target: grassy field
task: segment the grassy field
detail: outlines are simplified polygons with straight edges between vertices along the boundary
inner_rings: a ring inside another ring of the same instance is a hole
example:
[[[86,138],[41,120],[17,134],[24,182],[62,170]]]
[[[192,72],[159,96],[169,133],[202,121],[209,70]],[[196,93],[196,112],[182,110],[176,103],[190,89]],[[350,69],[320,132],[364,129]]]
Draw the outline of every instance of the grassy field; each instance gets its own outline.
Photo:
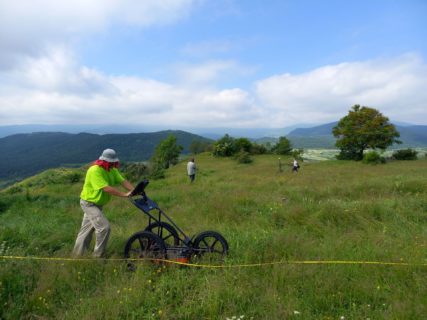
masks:
[[[104,209],[112,227],[107,260],[70,261],[66,260],[26,260],[0,259],[0,319],[302,319],[426,319],[427,309],[427,159],[395,162],[375,166],[343,161],[303,162],[299,174],[292,174],[288,165],[280,173],[277,156],[256,156],[252,164],[237,164],[233,159],[217,159],[207,154],[196,157],[199,172],[194,183],[189,184],[185,161],[168,170],[166,179],[150,182],[147,192],[190,236],[205,230],[217,230],[228,240],[230,251],[221,268],[201,268],[139,263],[135,272],[128,271],[125,263],[113,258],[121,258],[126,240],[136,231],[145,228],[148,219],[127,200],[116,198]],[[83,171],[75,169],[49,170],[0,193],[0,256],[69,257],[81,222],[82,213],[78,203]],[[291,262],[308,261],[372,261],[406,263],[411,265],[342,264],[302,264]],[[282,159],[282,163],[288,164],[292,159]]]

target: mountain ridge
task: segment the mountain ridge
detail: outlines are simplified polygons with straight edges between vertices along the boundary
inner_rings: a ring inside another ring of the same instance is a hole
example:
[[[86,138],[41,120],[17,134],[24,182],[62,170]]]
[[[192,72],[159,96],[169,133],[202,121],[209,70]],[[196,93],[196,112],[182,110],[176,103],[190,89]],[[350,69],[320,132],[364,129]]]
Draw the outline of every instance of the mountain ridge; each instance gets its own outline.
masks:
[[[167,130],[151,133],[113,134],[102,135],[87,133],[81,133],[75,134],[59,132],[42,132],[11,135],[0,139],[0,149],[3,155],[3,164],[0,168],[0,179],[20,179],[49,168],[67,165],[80,165],[88,163],[98,158],[102,151],[107,148],[112,148],[116,150],[121,161],[130,162],[146,161],[151,157],[157,145],[171,134],[177,138],[177,144],[182,145],[184,154],[189,152],[189,146],[194,141],[205,141],[209,142],[212,140],[180,130]]]

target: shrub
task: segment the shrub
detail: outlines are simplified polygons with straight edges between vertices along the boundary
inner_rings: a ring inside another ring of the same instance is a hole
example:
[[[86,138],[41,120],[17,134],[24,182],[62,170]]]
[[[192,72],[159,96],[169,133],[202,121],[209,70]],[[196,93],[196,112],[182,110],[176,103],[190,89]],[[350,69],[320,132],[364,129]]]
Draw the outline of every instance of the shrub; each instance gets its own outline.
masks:
[[[83,174],[79,172],[73,172],[69,173],[64,177],[66,181],[67,182],[72,184],[75,183],[80,182],[80,181],[83,176]]]
[[[245,151],[241,151],[236,155],[236,159],[238,163],[246,164],[251,163],[253,162],[252,158],[251,158],[249,153]]]
[[[363,157],[363,163],[372,164],[376,164],[385,163],[385,158],[375,151],[370,151],[366,153],[365,153]]]
[[[150,178],[154,180],[163,179],[165,178],[165,169],[162,167],[156,164],[155,164],[151,167],[150,172]]]
[[[3,199],[0,199],[0,213],[2,213],[6,211],[9,207],[9,203]]]
[[[260,154],[266,154],[268,152],[267,147],[261,144],[253,143],[251,148],[250,153],[255,155]]]
[[[147,166],[143,163],[125,163],[122,165],[123,169],[122,169],[124,174],[129,181],[138,181],[142,180],[142,178],[148,174],[148,170]]]
[[[227,157],[231,156],[235,154],[237,150],[236,146],[235,139],[226,134],[225,136],[215,142],[213,146],[213,154],[214,156]]]
[[[242,151],[242,150],[246,152],[250,152],[250,151],[252,147],[252,143],[248,140],[250,139],[244,138],[240,138],[235,140],[235,147],[236,151]]]
[[[190,144],[189,149],[189,151],[193,154],[198,154],[209,150],[210,149],[212,144],[206,141],[196,140],[195,140]]]
[[[291,154],[293,158],[299,160],[299,161],[303,161],[302,154],[303,156],[304,150],[302,149],[295,149],[293,150],[292,150]]]
[[[23,191],[23,188],[21,186],[17,185],[14,185],[9,188],[8,188],[6,192],[9,194],[14,194],[19,193]]]
[[[392,155],[393,158],[397,160],[416,160],[418,152],[412,149],[409,148],[407,149],[396,150]]]

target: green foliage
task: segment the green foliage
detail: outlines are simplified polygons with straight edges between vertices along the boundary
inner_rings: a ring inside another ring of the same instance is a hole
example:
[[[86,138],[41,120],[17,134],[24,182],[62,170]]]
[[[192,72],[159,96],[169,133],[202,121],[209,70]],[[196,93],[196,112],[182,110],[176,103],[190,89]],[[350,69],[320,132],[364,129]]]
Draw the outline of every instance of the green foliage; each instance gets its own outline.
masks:
[[[250,152],[252,148],[252,143],[248,140],[250,139],[244,138],[239,138],[235,140],[235,148],[238,152],[243,151],[248,153]]]
[[[290,141],[285,137],[280,137],[278,143],[272,148],[272,152],[279,155],[290,155],[292,150],[292,146]]]
[[[376,164],[385,163],[385,158],[381,156],[378,152],[374,151],[369,151],[365,153],[363,157],[363,163],[370,164]]]
[[[395,150],[397,151],[393,152],[392,157],[397,160],[416,160],[418,152],[415,150],[408,148],[409,149]]]
[[[6,189],[6,192],[9,194],[14,194],[22,192],[23,190],[22,186],[21,186],[17,184],[14,185]]]
[[[232,156],[238,151],[236,146],[235,139],[227,134],[225,136],[215,142],[213,146],[213,155],[216,156],[224,157],[228,157]]]
[[[303,149],[294,149],[293,151],[292,149],[291,155],[293,158],[299,161],[303,161],[303,156],[302,158],[304,151]]]
[[[151,162],[154,167],[161,169],[166,169],[173,165],[178,163],[179,156],[184,147],[177,145],[177,140],[175,136],[171,135],[164,140],[159,143],[156,148],[153,156]]]
[[[269,150],[268,149],[268,145],[259,144],[255,143],[253,143],[251,147],[250,152],[251,154],[256,155],[267,154]]]
[[[15,193],[20,192],[20,188],[27,188],[39,186],[57,185],[64,184],[74,184],[78,183],[82,181],[85,174],[85,168],[80,168],[75,169],[69,168],[61,168],[51,169],[47,170],[36,176],[27,179],[20,183],[9,188],[8,191],[10,193]]]
[[[248,164],[253,162],[253,159],[251,157],[249,152],[242,150],[241,151],[237,153],[235,157],[238,163],[244,164]]]
[[[164,179],[166,175],[165,174],[165,169],[162,167],[159,166],[155,164],[151,168],[149,176],[150,178],[155,180]]]
[[[113,148],[118,154],[120,160],[127,162],[138,162],[150,160],[157,145],[171,135],[177,138],[177,144],[183,146],[182,153],[188,153],[190,144],[195,140],[209,144],[212,140],[183,131],[164,131],[149,133],[119,134],[109,134],[103,135],[83,133],[71,134],[56,132],[43,132],[28,134],[18,134],[0,138],[0,146],[3,156],[2,170],[0,170],[0,179],[9,180],[25,178],[50,168],[63,167],[71,167],[75,168],[94,161],[98,158],[104,149]]]
[[[246,153],[254,155],[266,154],[268,151],[267,147],[261,144],[253,143],[249,139],[245,138],[240,138],[236,139],[226,134],[225,136],[215,142],[213,146],[213,152],[212,152],[214,156],[227,157],[233,156],[240,157],[241,153]]]
[[[189,149],[190,153],[195,154],[199,154],[210,150],[212,146],[212,145],[209,141],[203,140],[195,140],[190,144]]]
[[[379,149],[383,150],[395,143],[401,143],[396,139],[400,136],[393,124],[389,123],[389,119],[381,114],[378,110],[360,105],[354,105],[347,116],[343,117],[333,129],[333,135],[337,138],[336,145],[341,151],[337,158],[341,160],[362,160],[364,150],[369,149]]]
[[[9,202],[4,199],[0,198],[0,214],[4,212],[8,209],[10,205]]]
[[[149,173],[148,167],[143,163],[122,163],[120,169],[121,171],[129,181],[137,182],[141,181],[144,177],[148,175]]]

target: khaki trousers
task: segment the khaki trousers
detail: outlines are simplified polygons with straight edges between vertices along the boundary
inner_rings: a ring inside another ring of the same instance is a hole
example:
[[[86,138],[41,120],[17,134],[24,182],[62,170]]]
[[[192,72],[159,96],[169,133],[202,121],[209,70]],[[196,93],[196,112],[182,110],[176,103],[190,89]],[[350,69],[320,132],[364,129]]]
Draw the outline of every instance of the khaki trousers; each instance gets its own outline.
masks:
[[[110,233],[110,226],[108,221],[102,211],[102,207],[81,199],[80,204],[84,214],[81,228],[78,234],[73,251],[73,256],[81,256],[89,247],[92,237],[94,231],[95,233],[96,241],[93,254],[94,257],[100,257],[104,255],[109,237]]]

